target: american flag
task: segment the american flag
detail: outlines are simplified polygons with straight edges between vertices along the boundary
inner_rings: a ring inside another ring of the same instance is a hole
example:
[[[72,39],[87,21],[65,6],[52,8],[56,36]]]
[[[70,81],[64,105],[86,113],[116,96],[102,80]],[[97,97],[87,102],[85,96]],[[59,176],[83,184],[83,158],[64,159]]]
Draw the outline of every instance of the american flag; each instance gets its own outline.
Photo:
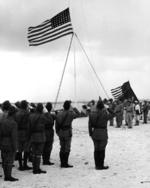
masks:
[[[59,13],[55,16],[50,19],[45,21],[39,25],[33,27],[29,27],[28,30],[28,37],[29,45],[32,46],[36,46],[44,44],[48,42],[50,42],[57,39],[70,34],[73,34],[73,27],[72,27],[70,15],[69,8],[66,9]]]
[[[116,88],[112,89],[111,90],[112,95],[113,95],[116,100],[118,99],[122,100],[127,99],[133,99],[138,101],[138,100],[135,94],[130,85],[129,81],[124,83],[122,83],[124,84]]]

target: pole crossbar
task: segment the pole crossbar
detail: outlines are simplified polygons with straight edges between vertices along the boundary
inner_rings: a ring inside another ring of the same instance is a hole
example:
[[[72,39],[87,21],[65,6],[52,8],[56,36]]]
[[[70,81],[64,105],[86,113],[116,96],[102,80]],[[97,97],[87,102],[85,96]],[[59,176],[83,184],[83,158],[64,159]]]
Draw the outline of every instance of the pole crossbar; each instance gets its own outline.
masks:
[[[94,68],[85,50],[83,46],[76,33],[75,34],[75,35],[83,51],[86,56],[90,66],[91,66],[92,69],[95,74],[95,75],[99,82],[104,92],[108,99],[109,97],[101,81]]]

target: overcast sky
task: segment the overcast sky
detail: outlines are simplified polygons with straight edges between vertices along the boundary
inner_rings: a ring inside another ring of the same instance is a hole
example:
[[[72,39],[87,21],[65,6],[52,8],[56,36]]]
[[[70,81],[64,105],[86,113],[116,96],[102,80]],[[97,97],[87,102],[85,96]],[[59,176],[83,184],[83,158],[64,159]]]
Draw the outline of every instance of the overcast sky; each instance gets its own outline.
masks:
[[[35,26],[52,17],[69,6],[70,10],[73,27],[84,47],[110,98],[111,96],[110,89],[114,88],[121,85],[125,82],[129,80],[132,87],[138,98],[150,98],[150,86],[149,82],[150,78],[150,0],[147,0],[85,0],[59,0],[29,0],[0,0],[0,71],[1,69],[0,78],[1,82],[0,87],[0,102],[8,99],[13,102],[24,99],[31,101],[54,101],[56,97],[67,52],[71,36],[67,36],[47,44],[35,47],[29,47],[27,39],[27,29],[31,26]],[[58,100],[72,99],[85,100],[97,99],[99,95],[103,98],[107,98],[98,82],[77,40],[74,38],[73,43],[69,57],[66,70]],[[75,78],[74,58],[76,66],[76,83]]]

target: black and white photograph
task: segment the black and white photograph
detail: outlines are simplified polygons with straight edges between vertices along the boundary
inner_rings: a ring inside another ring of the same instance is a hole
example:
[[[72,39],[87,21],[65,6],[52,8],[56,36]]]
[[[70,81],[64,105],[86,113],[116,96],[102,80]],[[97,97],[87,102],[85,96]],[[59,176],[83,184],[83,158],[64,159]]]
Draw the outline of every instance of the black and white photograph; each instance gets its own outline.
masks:
[[[0,188],[150,188],[150,183],[150,64],[150,0],[144,0],[69,0],[0,0],[0,122]]]

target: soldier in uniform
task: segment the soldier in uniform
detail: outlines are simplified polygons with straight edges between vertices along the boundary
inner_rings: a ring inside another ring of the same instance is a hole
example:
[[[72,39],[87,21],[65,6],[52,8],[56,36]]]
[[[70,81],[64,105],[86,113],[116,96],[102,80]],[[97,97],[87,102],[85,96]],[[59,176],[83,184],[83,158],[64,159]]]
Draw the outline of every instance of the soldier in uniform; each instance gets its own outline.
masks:
[[[55,164],[50,161],[50,157],[53,145],[54,137],[54,131],[53,126],[54,128],[54,122],[55,116],[56,115],[52,114],[51,115],[52,105],[49,101],[46,105],[47,112],[45,114],[46,121],[45,128],[46,137],[46,141],[44,145],[43,153],[42,158],[43,156],[43,165],[51,165]]]
[[[132,128],[132,122],[134,114],[134,110],[133,105],[130,99],[129,98],[127,103],[126,110],[126,119],[128,127],[128,128]]]
[[[123,110],[123,105],[120,100],[118,100],[116,105],[115,108],[114,113],[115,111],[116,116],[116,120],[117,126],[115,127],[120,128],[121,127],[123,119],[123,112],[124,108]]]
[[[109,119],[113,117],[112,112],[110,114],[109,111],[104,106],[103,102],[102,101],[98,101],[95,111],[92,111],[89,116],[89,121],[88,125],[89,129],[89,134],[92,138],[94,145],[94,156],[95,166],[96,170],[104,170],[109,168],[108,166],[104,166],[105,152],[106,147],[108,138],[107,127],[107,123]]]
[[[115,109],[115,103],[114,105],[113,99],[109,99],[109,101],[108,106],[109,104],[109,108],[113,113]],[[110,120],[110,126],[114,126],[114,118],[113,116]]]
[[[19,107],[17,114],[16,112],[16,117],[15,119],[17,123],[18,127],[18,155],[17,153],[19,164],[19,170],[28,170],[33,169],[27,165],[27,161],[29,156],[29,119],[28,102],[24,100],[20,102],[20,109]],[[24,152],[23,165],[22,162],[22,155]]]
[[[72,110],[71,105],[71,101],[65,101],[63,105],[64,110],[58,113],[56,117],[56,132],[59,138],[60,142],[60,153],[59,153],[61,164],[61,168],[66,168],[73,167],[73,166],[68,164],[68,160],[70,152],[71,147],[72,133],[72,122],[73,120],[76,116],[75,112]]]
[[[143,115],[143,123],[146,124],[147,124],[147,118],[149,107],[146,100],[145,102],[144,100],[143,109],[142,107]]]
[[[0,137],[1,147],[2,165],[4,173],[4,180],[7,181],[17,181],[18,179],[11,176],[12,168],[15,157],[16,149],[17,151],[17,124],[14,120],[14,115],[16,111],[15,107],[10,106],[7,117],[4,117],[1,122],[0,129]]]
[[[40,169],[40,165],[41,157],[43,153],[43,150],[46,139],[45,132],[45,125],[46,121],[45,117],[43,113],[43,105],[42,103],[38,103],[36,108],[36,112],[31,114],[30,117],[30,134],[29,132],[30,138],[32,151],[33,157],[32,161],[33,167],[33,174],[37,174],[46,173],[46,171]]]

